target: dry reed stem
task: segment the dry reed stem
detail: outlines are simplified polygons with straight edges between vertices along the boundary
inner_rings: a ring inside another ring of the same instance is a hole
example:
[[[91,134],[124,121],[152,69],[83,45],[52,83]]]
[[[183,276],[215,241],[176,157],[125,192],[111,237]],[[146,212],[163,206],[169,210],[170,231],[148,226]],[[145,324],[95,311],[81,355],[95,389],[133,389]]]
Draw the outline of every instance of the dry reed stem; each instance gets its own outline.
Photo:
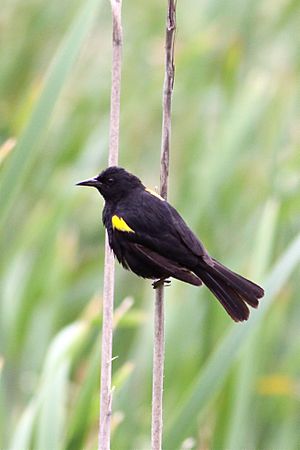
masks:
[[[171,104],[174,80],[175,69],[174,64],[174,48],[176,25],[176,0],[168,0],[168,4],[165,45],[165,73],[163,93],[163,115],[162,126],[161,159],[160,188],[161,196],[167,200],[169,167],[169,160],[171,129]],[[164,366],[164,288],[161,286],[156,289],[155,299],[154,320],[154,338],[153,361],[153,378],[152,401],[152,450],[161,450],[162,446],[163,412],[163,388]]]
[[[105,259],[104,276],[103,299],[102,351],[101,356],[101,378],[100,401],[100,420],[99,429],[98,450],[110,450],[110,430],[112,407],[112,391],[111,384],[112,360],[113,311],[114,299],[114,260],[112,252],[109,246],[107,234],[106,233],[105,246]],[[121,11],[122,0],[111,0],[112,18],[113,29],[112,36],[112,74],[111,97],[109,144],[109,153],[108,162],[109,166],[118,164],[119,142],[120,106],[121,70],[122,40]]]

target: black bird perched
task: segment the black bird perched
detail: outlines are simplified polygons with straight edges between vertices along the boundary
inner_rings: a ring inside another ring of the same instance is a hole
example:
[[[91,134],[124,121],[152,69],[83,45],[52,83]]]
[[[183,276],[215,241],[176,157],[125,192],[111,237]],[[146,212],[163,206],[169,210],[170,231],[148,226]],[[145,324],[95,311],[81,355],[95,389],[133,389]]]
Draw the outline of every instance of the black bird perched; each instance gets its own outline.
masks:
[[[105,202],[102,219],[108,233],[109,243],[115,255],[124,268],[130,270],[139,276],[155,280],[152,286],[156,287],[170,277],[198,286],[205,284],[220,302],[232,319],[237,322],[247,320],[249,316],[248,304],[255,309],[258,305],[258,301],[264,294],[264,290],[257,285],[232,271],[210,256],[203,245],[193,233],[179,214],[172,206],[155,192],[147,189],[137,177],[120,167],[109,167],[96,177],[77,183],[78,185],[95,187],[104,198]]]

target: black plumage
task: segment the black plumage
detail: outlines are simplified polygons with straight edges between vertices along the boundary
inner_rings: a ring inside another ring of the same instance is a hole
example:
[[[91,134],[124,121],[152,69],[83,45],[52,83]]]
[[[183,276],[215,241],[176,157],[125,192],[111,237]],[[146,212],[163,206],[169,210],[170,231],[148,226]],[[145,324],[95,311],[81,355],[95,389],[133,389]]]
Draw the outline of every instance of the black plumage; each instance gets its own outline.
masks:
[[[227,268],[210,256],[203,245],[190,229],[176,210],[166,201],[153,191],[147,189],[137,177],[118,167],[109,167],[96,177],[79,183],[79,185],[96,187],[105,200],[105,205],[102,216],[104,225],[108,233],[109,243],[116,257],[123,267],[130,270],[139,276],[155,280],[165,280],[170,277],[198,286],[205,284],[220,302],[233,320],[238,321],[248,320],[249,312],[248,305],[257,308],[259,299],[264,296],[264,290],[259,286]],[[156,282],[154,286],[160,284]]]

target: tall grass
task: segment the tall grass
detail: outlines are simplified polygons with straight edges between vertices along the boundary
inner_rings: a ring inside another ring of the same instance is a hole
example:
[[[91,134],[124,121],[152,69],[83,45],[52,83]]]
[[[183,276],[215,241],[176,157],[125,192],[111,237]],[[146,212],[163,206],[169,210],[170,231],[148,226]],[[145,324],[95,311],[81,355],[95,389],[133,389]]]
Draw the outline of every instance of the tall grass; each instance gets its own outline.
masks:
[[[279,3],[235,0],[214,2],[178,2],[178,22],[169,197],[216,258],[263,284],[267,295],[247,324],[233,325],[207,290],[194,288],[175,281],[166,291],[165,448],[180,448],[184,440],[198,448],[262,448],[298,449],[299,383],[299,216],[299,83],[298,2],[283,0]],[[39,0],[5,2],[0,13],[5,45],[0,48],[0,104],[1,296],[0,315],[1,363],[0,448],[96,449],[98,416],[100,328],[99,311],[104,235],[100,222],[101,204],[97,195],[74,188],[75,181],[95,174],[107,164],[110,69],[110,5],[91,0],[43,3]],[[121,164],[139,175],[150,186],[158,185],[160,132],[161,125],[160,108],[163,71],[163,46],[164,4],[158,0],[137,9],[136,2],[129,0],[123,8],[125,37],[121,127]],[[118,268],[116,274],[116,307],[128,296],[132,296],[135,304],[119,319],[115,332],[113,369],[114,399],[112,449],[149,448],[150,442],[153,291],[150,284]],[[10,138],[17,138],[17,146],[7,154],[3,145]]]

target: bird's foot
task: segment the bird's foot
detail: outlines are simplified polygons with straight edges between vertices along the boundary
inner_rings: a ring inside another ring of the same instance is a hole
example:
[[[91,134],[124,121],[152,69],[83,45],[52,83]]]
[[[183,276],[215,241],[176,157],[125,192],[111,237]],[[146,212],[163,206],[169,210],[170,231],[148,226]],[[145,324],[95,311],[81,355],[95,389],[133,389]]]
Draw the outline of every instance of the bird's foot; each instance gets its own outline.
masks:
[[[157,289],[159,287],[163,286],[167,287],[171,285],[171,280],[163,278],[156,280],[152,283],[153,289]]]

